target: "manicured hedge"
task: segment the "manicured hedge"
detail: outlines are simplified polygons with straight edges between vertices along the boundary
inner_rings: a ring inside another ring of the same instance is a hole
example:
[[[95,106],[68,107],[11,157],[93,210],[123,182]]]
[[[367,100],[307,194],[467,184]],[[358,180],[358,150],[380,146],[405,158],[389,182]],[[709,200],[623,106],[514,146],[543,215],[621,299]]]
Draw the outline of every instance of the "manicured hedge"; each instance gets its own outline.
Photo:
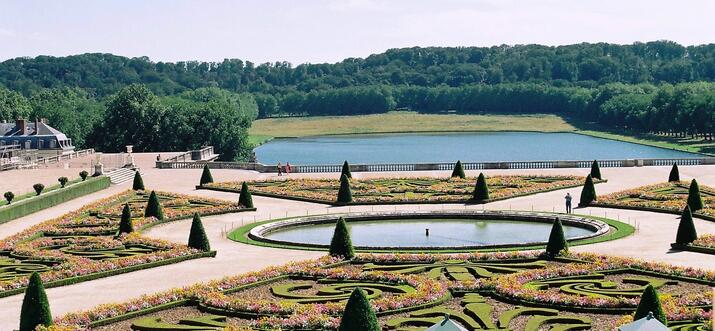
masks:
[[[0,207],[0,223],[2,223],[34,213],[38,211],[58,205],[65,202],[106,188],[110,186],[110,178],[103,176],[89,179],[71,185],[64,188],[58,189],[30,198],[25,199]]]

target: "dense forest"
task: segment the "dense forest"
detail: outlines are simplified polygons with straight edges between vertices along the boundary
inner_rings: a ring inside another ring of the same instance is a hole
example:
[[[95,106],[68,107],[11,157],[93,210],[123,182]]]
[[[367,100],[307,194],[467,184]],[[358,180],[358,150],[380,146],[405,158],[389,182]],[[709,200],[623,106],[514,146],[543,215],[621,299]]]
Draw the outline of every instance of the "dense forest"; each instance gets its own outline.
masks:
[[[153,62],[146,58],[129,58],[107,54],[87,54],[63,57],[16,58],[0,63],[0,119],[11,120],[17,117],[45,117],[70,135],[78,145],[112,150],[131,140],[139,150],[171,150],[191,148],[206,143],[214,144],[227,159],[244,158],[248,155],[245,134],[255,117],[369,114],[398,109],[409,109],[424,112],[505,113],[551,113],[600,123],[604,126],[636,132],[664,132],[676,134],[698,134],[710,139],[715,125],[715,44],[684,47],[669,40],[625,45],[587,43],[554,47],[537,45],[478,47],[392,49],[366,58],[350,58],[335,64],[302,64],[294,67],[286,62],[256,64],[231,58],[220,62]]]

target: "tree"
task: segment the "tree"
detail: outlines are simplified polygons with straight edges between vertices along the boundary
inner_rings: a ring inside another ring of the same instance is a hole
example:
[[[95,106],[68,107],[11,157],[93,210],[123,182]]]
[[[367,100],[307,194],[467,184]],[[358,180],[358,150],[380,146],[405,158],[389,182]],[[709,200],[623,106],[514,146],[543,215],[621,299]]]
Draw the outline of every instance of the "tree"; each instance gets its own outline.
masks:
[[[24,295],[20,317],[20,331],[34,331],[38,325],[49,326],[53,324],[49,303],[45,292],[43,283],[38,272],[33,272],[29,279],[29,283]]]
[[[592,177],[590,173],[586,178],[580,197],[579,206],[588,206],[589,204],[597,199],[597,197]]]
[[[130,208],[128,204],[125,204],[122,211],[121,219],[119,225],[119,234],[126,234],[130,233],[134,231],[133,226],[131,212]]]
[[[546,252],[548,256],[555,256],[559,255],[563,251],[567,251],[568,247],[566,239],[564,233],[562,223],[558,217],[554,221],[546,248]]]
[[[188,247],[192,248],[206,252],[210,251],[210,246],[209,241],[206,234],[200,217],[198,213],[194,213],[188,241]]]
[[[69,181],[67,177],[63,176],[58,178],[58,182],[60,183],[62,189],[63,188],[64,188],[68,181]]]
[[[145,217],[154,217],[159,220],[163,220],[164,218],[163,210],[158,197],[155,191],[151,191],[147,204],[145,211]]]
[[[489,192],[485,177],[482,172],[480,173],[477,179],[475,190],[473,194],[473,199],[479,201],[484,201],[489,199]]]
[[[43,184],[39,183],[33,185],[33,188],[38,196],[41,194],[45,187]]]
[[[143,184],[143,179],[139,171],[137,170],[135,173],[133,181],[133,190],[137,191],[138,190],[144,191],[145,189],[144,182]]]
[[[247,183],[243,181],[242,185],[239,198],[239,205],[240,205],[246,208],[254,208],[253,199],[252,201],[252,196]]]
[[[358,287],[356,287],[351,294],[346,304],[338,331],[380,331],[381,329],[374,311],[365,293]]]
[[[339,192],[338,190],[337,202],[340,203],[346,204],[352,202],[352,194],[348,177],[346,175],[342,175],[341,178]]]
[[[602,178],[598,161],[596,160],[595,160],[592,162],[591,171],[590,173],[592,178],[595,178],[601,180]]]
[[[83,170],[84,171],[79,172],[79,176],[81,177],[82,181],[85,181],[88,176],[89,175],[87,171]]]
[[[26,98],[21,94],[4,88],[0,82],[0,121],[4,120],[10,122],[11,122],[17,119],[27,118],[31,112],[31,108]]]
[[[200,185],[202,186],[209,183],[213,183],[213,179],[212,175],[208,166],[208,164],[205,164],[203,168],[202,174],[200,180]]]
[[[671,182],[676,182],[680,181],[679,170],[677,164],[674,163],[670,172],[668,181]]]
[[[682,213],[677,231],[676,238],[676,244],[681,245],[686,245],[691,243],[697,239],[697,233],[694,224],[690,207],[686,205]]]
[[[652,312],[654,317],[658,320],[665,325],[667,325],[667,318],[661,304],[656,290],[649,284],[645,289],[642,295],[634,316],[634,320],[641,319],[647,317],[650,312]]]
[[[354,248],[353,248],[346,222],[341,216],[337,222],[331,242],[329,252],[329,256],[340,257],[347,259],[352,259],[355,255]]]
[[[455,165],[453,169],[453,171],[451,175],[452,178],[458,177],[463,179],[466,177],[465,174],[463,167],[460,160],[458,160]]]
[[[688,197],[687,200],[687,204],[693,212],[699,210],[703,208],[703,202],[700,193],[699,186],[696,180],[693,179],[690,184]]]
[[[348,177],[347,178],[351,179],[352,177],[350,167],[347,161],[344,161],[341,172],[341,178],[343,174],[344,175]]]
[[[13,192],[9,191],[8,191],[4,193],[4,197],[6,200],[8,204],[10,204],[14,198],[15,196]]]

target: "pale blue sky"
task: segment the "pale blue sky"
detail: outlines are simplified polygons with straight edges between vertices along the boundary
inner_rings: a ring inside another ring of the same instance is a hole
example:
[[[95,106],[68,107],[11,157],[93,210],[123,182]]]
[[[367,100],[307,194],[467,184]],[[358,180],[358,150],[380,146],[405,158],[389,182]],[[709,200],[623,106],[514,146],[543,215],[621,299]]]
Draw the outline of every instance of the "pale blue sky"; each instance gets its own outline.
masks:
[[[689,45],[715,42],[715,21],[711,17],[715,10],[715,0],[436,0],[431,1],[413,0],[265,0],[261,1],[125,0],[118,1],[82,0],[41,1],[33,0],[0,0],[0,60],[22,56],[51,55],[58,56],[91,52],[107,52],[127,56],[148,56],[155,61],[244,59],[259,63],[270,61],[286,60],[295,64],[306,62],[335,62],[348,57],[362,57],[391,48],[417,46],[488,46],[502,44],[536,43],[553,45],[600,41],[620,43],[666,39]]]

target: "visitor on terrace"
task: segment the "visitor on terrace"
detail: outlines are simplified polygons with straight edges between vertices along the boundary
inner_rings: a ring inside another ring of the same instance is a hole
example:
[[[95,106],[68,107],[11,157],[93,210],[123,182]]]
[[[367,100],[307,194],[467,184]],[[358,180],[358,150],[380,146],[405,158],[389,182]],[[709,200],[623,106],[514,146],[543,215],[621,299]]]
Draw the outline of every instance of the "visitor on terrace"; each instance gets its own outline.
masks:
[[[282,176],[282,166],[280,162],[278,162],[277,165],[277,170],[278,176]]]
[[[572,197],[569,192],[567,194],[565,197],[566,209],[567,214],[570,214],[572,211]]]
[[[289,175],[290,174],[292,169],[291,170],[291,166],[289,162],[286,162],[285,171],[286,175]]]

